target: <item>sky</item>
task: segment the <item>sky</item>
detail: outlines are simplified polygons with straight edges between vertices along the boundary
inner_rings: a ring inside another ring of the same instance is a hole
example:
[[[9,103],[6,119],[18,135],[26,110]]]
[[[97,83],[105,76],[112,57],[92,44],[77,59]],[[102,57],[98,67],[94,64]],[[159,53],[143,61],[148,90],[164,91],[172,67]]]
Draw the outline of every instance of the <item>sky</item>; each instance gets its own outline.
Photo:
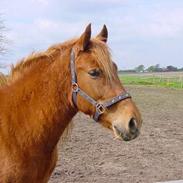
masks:
[[[177,67],[183,67],[183,0],[12,0],[0,0],[0,12],[7,30],[6,35],[9,41],[7,54],[0,57],[0,63],[8,66],[20,59],[35,51],[41,51],[56,43],[61,43],[71,38],[78,37],[89,23],[92,23],[92,35],[94,36],[99,33],[103,25],[106,24],[109,32],[108,43],[111,50],[113,59],[117,64],[119,69],[130,69],[144,63],[145,67],[158,64],[163,67],[169,65],[173,65]]]

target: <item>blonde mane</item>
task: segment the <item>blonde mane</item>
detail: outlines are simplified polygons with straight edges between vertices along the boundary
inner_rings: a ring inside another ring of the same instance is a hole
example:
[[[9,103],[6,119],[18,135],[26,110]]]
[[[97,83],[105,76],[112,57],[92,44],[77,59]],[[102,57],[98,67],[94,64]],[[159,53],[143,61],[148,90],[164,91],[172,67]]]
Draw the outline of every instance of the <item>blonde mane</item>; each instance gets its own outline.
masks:
[[[12,82],[16,80],[20,77],[34,65],[40,62],[45,61],[53,61],[55,57],[59,54],[60,54],[67,48],[74,43],[74,40],[70,40],[68,41],[60,44],[56,44],[50,47],[45,51],[39,52],[34,52],[19,61],[18,61],[16,65],[12,65],[9,77],[8,78],[8,82]]]
[[[39,52],[35,52],[24,58],[19,61],[16,65],[12,65],[11,69],[10,74],[8,77],[8,83],[12,83],[18,79],[25,73],[29,70],[36,64],[40,62],[47,61],[54,61],[54,60],[58,55],[62,54],[64,50],[73,46],[76,41],[76,39],[71,39],[73,40],[70,40],[60,44],[56,44],[50,47],[45,51]],[[108,81],[112,81],[116,79],[117,78],[114,69],[113,63],[111,57],[110,50],[105,43],[96,39],[92,39],[92,46],[90,51],[96,59],[97,62],[99,66],[102,70],[107,80]]]
[[[107,81],[111,82],[115,80],[116,80],[117,76],[115,70],[115,66],[114,68],[113,62],[111,58],[111,55],[109,47],[103,42],[98,40],[99,39],[93,39],[92,42],[93,43],[92,50],[91,50],[93,55],[96,59],[99,66],[102,70],[104,75],[105,75]]]
[[[7,76],[0,72],[0,87],[6,85],[7,81]]]

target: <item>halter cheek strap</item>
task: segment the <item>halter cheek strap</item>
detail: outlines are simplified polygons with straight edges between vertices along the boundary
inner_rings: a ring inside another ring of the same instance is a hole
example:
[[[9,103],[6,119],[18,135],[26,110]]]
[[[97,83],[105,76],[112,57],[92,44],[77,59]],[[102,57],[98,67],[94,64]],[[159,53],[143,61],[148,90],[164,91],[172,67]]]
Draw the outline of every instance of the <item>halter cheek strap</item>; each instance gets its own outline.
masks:
[[[87,94],[78,86],[77,82],[77,78],[75,66],[75,56],[73,48],[71,51],[70,60],[71,77],[72,87],[72,100],[75,106],[77,107],[77,94],[78,94],[86,100],[95,107],[95,112],[93,116],[93,119],[97,122],[101,114],[103,114],[105,111],[105,109],[119,102],[120,101],[130,98],[131,98],[130,94],[126,92],[124,94],[124,92],[120,94],[119,95],[114,97],[109,100],[108,100],[103,103],[99,103],[94,99]]]

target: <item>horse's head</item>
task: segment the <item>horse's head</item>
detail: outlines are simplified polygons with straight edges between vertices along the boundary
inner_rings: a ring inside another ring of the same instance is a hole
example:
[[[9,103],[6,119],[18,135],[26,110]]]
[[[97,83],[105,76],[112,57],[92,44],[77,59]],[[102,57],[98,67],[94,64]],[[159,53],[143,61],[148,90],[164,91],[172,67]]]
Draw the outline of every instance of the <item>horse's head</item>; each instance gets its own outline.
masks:
[[[99,106],[99,112],[103,113],[99,117],[98,121],[104,126],[108,128],[113,130],[116,137],[117,137],[126,141],[134,139],[138,136],[142,121],[141,116],[138,109],[135,104],[129,96],[125,97],[124,100],[119,100],[112,105],[113,97],[116,101],[116,96],[123,97],[126,92],[118,77],[117,68],[116,64],[112,61],[109,50],[106,43],[108,35],[106,26],[104,26],[101,32],[95,38],[91,39],[91,25],[89,24],[84,32],[76,42],[74,46],[73,45],[74,55],[75,68],[77,79],[77,83],[80,89],[86,93],[90,97],[95,100],[92,101],[86,99],[86,96],[82,97],[82,93],[74,96],[77,98],[76,105],[78,109],[88,115],[93,116],[96,111],[95,101],[97,102],[96,104],[106,104],[106,101],[109,101],[110,105],[102,107]]]

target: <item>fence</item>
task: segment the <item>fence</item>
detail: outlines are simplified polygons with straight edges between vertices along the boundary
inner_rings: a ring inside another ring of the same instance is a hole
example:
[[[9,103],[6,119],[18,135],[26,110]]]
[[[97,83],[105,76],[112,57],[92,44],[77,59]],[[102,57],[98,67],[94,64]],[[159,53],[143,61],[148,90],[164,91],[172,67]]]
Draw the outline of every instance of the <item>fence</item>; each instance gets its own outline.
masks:
[[[159,83],[161,84],[162,83],[166,85],[167,86],[175,85],[179,88],[183,88],[183,75],[172,76],[163,74],[159,75],[154,74],[153,76],[152,74],[152,83],[155,85]]]
[[[122,80],[126,84],[134,84],[151,85],[167,87],[178,88],[183,88],[183,72],[168,72],[164,73],[165,72],[161,73],[145,73],[125,74],[121,74],[120,76]]]

